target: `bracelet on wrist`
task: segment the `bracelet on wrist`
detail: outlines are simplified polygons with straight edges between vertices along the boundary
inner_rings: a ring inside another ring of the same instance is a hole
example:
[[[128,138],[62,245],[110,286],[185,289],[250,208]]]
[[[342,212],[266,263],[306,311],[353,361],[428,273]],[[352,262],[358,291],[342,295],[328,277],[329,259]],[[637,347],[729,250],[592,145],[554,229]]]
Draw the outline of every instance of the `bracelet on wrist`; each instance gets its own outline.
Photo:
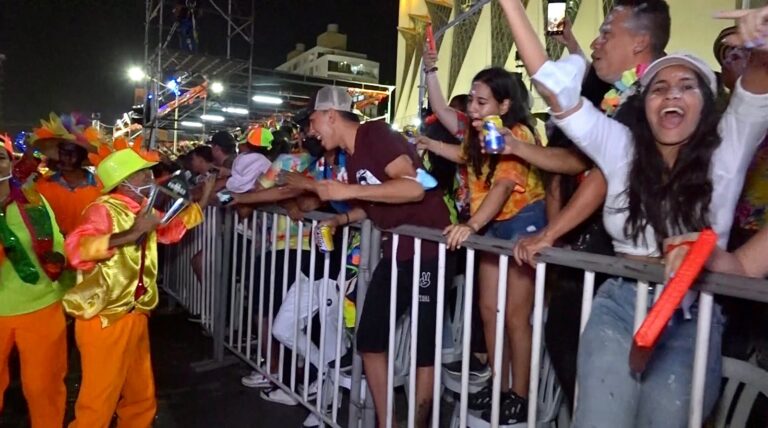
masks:
[[[432,66],[434,67],[426,68],[424,70],[425,74],[430,74],[435,72],[438,71],[438,67],[436,66]]]
[[[347,212],[344,213],[346,221],[344,224],[346,225],[350,224],[350,220],[349,215]]]
[[[674,244],[670,244],[666,245],[665,250],[665,254],[668,254],[674,250],[680,247],[687,247],[690,249],[694,243],[694,241],[685,241],[680,243]]]

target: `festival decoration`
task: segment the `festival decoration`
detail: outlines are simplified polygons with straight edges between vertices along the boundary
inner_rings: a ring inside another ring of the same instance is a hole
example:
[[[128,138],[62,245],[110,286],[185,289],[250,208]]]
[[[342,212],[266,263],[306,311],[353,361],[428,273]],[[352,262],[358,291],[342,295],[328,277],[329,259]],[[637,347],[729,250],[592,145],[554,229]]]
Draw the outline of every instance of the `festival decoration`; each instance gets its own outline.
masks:
[[[41,126],[34,129],[30,141],[33,147],[49,158],[56,160],[58,159],[58,147],[60,143],[65,142],[75,144],[90,152],[95,152],[97,147],[102,139],[101,132],[90,124],[90,121],[78,113],[66,114],[58,117],[55,113],[50,113],[48,121],[41,119]]]
[[[160,154],[155,151],[147,150],[142,147],[143,139],[140,135],[131,145],[126,138],[120,137],[110,142],[101,142],[98,147],[96,153],[90,153],[88,157],[91,163],[97,167],[97,176],[103,187],[103,193],[107,193],[113,189],[129,176],[139,170],[153,166],[160,161]]]
[[[40,274],[30,256],[24,248],[15,232],[7,224],[7,206],[12,202],[16,202],[19,212],[30,235],[32,242],[32,248],[44,272],[52,281],[56,281],[63,272],[65,265],[65,258],[61,253],[53,251],[53,234],[52,219],[48,210],[38,193],[31,186],[21,189],[13,185],[5,207],[0,212],[0,242],[4,256],[9,260],[20,279],[29,284],[36,284],[40,278]],[[1,263],[4,257],[0,257]]]

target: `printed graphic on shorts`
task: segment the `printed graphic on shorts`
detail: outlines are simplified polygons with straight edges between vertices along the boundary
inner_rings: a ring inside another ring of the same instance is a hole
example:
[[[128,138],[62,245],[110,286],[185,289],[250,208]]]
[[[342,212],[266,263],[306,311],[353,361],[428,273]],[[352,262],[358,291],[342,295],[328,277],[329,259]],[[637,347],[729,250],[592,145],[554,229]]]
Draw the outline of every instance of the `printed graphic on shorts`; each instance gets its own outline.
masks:
[[[371,172],[365,169],[357,171],[356,175],[357,181],[360,185],[375,185],[382,184],[380,180],[374,176]]]
[[[420,277],[420,281],[419,284],[421,288],[428,288],[431,284],[431,272],[422,272]]]

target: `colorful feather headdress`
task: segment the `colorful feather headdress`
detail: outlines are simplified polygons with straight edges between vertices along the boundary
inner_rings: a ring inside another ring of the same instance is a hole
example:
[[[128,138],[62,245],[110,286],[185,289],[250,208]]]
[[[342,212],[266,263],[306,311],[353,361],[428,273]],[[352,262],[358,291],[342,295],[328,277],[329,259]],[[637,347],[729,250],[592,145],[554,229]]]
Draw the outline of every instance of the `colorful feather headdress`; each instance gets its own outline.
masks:
[[[93,165],[97,166],[106,158],[113,153],[122,150],[133,150],[148,162],[160,162],[160,155],[158,151],[148,150],[143,148],[143,136],[138,136],[131,144],[127,138],[121,136],[111,142],[101,141],[98,145],[95,153],[89,153],[88,158]]]
[[[13,147],[11,139],[7,133],[5,134],[0,135],[0,142],[1,140],[6,151],[8,151],[9,155],[13,155]]]
[[[30,141],[33,147],[37,148],[46,156],[54,159],[58,159],[58,144],[62,142],[66,142],[78,145],[91,153],[95,152],[103,137],[97,128],[93,127],[85,117],[78,113],[66,114],[59,117],[54,113],[50,113],[48,121],[41,119],[41,126],[34,129]]]

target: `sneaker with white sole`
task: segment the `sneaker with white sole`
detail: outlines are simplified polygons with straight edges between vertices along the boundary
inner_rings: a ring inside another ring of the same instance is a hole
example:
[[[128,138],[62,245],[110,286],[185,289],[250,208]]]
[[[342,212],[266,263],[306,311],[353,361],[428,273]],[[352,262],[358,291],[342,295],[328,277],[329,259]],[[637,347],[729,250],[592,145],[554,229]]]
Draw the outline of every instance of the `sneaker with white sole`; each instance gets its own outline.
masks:
[[[241,380],[242,385],[251,388],[262,388],[269,387],[270,383],[269,379],[262,374],[256,371],[251,371],[250,375],[242,377]]]
[[[294,406],[298,404],[297,400],[296,400],[290,395],[281,389],[275,386],[270,388],[262,391],[261,390],[260,397],[265,400],[281,404],[290,406]]]
[[[302,427],[309,428],[319,427],[323,425],[323,421],[322,420],[318,415],[314,413],[310,413],[304,421],[302,425]],[[326,411],[326,415],[330,415],[330,411]]]

